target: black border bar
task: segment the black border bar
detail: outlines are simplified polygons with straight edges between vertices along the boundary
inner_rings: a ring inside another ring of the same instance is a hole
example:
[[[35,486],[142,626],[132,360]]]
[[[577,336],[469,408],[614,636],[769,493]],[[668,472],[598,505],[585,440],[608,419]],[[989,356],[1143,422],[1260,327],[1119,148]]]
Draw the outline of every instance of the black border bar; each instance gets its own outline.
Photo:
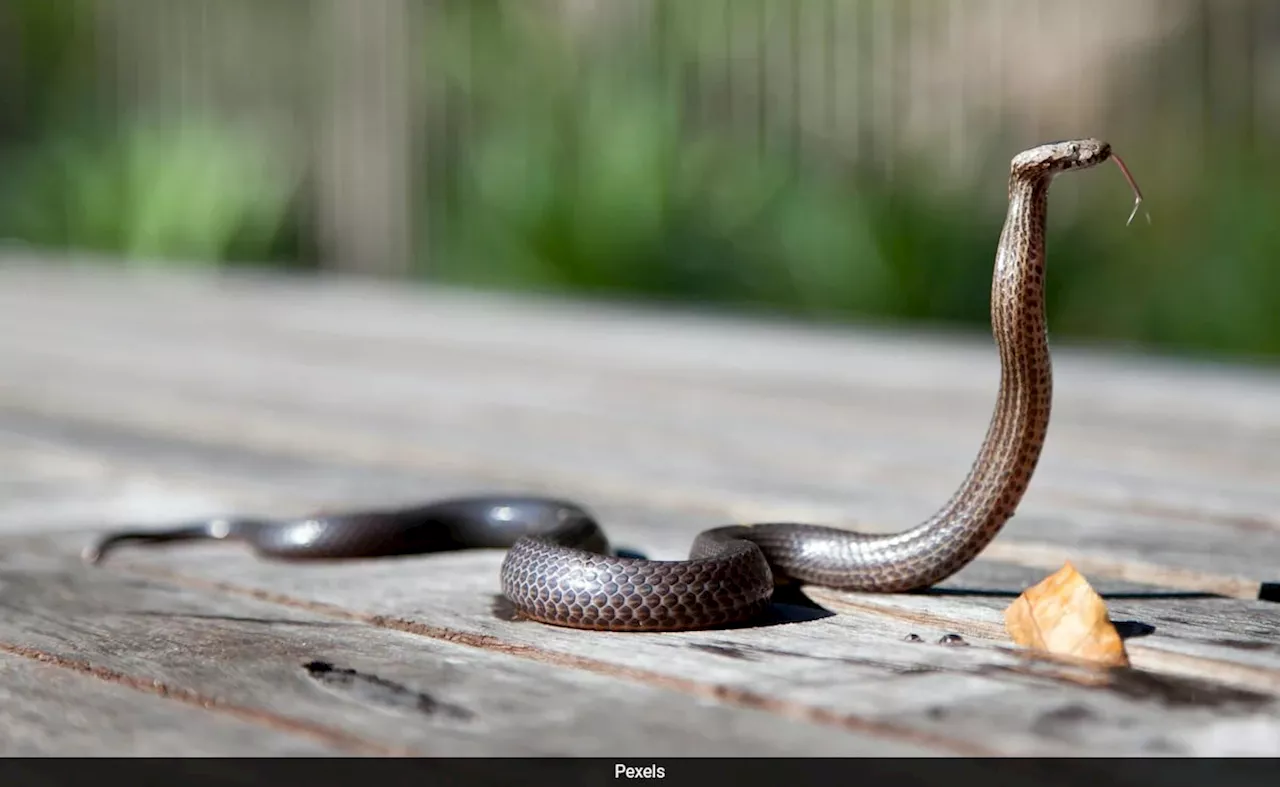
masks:
[[[195,787],[199,785],[233,785],[237,787],[280,787],[297,782],[312,787],[351,785],[358,787],[442,787],[484,785],[519,787],[568,787],[604,785],[639,787],[713,787],[723,781],[741,787],[759,784],[768,787],[922,787],[926,785],[996,787],[1245,787],[1280,784],[1280,759],[1090,759],[1084,751],[1080,759],[993,759],[905,758],[811,759],[748,758],[720,759],[645,758],[335,759],[0,759],[0,785],[19,787],[103,784],[114,776],[133,787]]]

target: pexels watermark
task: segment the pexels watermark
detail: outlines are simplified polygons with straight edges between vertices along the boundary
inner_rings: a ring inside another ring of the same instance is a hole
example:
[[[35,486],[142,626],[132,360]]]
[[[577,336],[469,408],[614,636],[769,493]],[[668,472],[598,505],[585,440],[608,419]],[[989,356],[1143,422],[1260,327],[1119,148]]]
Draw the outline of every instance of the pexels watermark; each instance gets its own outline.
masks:
[[[653,764],[641,766],[633,766],[620,763],[614,765],[614,779],[639,780],[664,779],[666,774],[664,766]]]

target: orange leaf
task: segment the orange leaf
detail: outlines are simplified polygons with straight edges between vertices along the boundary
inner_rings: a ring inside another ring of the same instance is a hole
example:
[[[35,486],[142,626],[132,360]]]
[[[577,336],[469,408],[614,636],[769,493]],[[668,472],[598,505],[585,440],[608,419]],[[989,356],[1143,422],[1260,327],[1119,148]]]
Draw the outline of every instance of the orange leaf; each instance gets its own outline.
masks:
[[[1063,568],[1021,594],[1005,611],[1006,630],[1015,643],[1025,647],[1113,666],[1127,666],[1129,662],[1122,640],[1109,618],[1106,604],[1078,571],[1068,561]]]

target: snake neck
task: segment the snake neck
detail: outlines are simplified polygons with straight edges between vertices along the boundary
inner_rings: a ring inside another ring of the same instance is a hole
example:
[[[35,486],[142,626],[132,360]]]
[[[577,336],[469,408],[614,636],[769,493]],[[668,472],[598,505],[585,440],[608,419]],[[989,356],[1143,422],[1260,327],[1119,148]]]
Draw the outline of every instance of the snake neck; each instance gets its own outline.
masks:
[[[1013,514],[1022,499],[1041,455],[1050,415],[1052,379],[1044,309],[1045,231],[1049,177],[1015,177],[1010,180],[1008,212],[996,253],[991,295],[992,331],[999,353],[1001,373],[996,405],[978,455],[962,484],[936,514],[912,529],[890,535],[845,534],[828,540],[816,539],[803,558],[782,568],[797,579],[853,589],[894,592],[930,586],[963,568],[987,546]],[[855,573],[842,569],[852,557],[860,567]],[[767,546],[770,535],[763,533],[753,539]]]
[[[1020,504],[1041,456],[1050,417],[1052,393],[1052,372],[1044,307],[1045,235],[1050,177],[1010,177],[1008,213],[997,248],[991,293],[991,323],[1001,368],[996,405],[978,455],[962,485],[936,514],[906,535],[924,552],[932,553],[935,577],[920,577],[921,584],[931,584],[971,560],[990,543]]]

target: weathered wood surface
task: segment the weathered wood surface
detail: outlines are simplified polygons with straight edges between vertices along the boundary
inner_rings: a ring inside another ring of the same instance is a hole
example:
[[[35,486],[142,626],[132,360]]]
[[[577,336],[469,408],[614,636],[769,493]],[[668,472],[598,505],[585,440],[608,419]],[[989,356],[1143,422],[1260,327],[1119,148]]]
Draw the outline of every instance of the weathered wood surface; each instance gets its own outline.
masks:
[[[682,557],[696,531],[718,523],[790,518],[892,531],[928,513],[963,475],[986,425],[995,385],[995,354],[985,340],[838,330],[390,287],[364,282],[141,274],[7,262],[0,269],[0,754],[569,754],[573,755],[1280,754],[1280,606],[1259,598],[1264,583],[1280,580],[1280,374],[1057,350],[1055,415],[1044,460],[1018,515],[980,560],[933,593],[901,596],[806,590],[823,609],[779,603],[765,626],[688,634],[610,634],[567,631],[509,618],[497,603],[499,552],[477,552],[306,566],[263,562],[230,545],[126,551],[98,570],[81,566],[76,553],[101,528],[239,510],[282,514],[494,490],[553,492],[588,504],[620,543],[659,558]],[[1104,595],[1124,633],[1134,669],[1113,675],[1028,657],[1005,636],[1000,613],[1018,593],[1070,558]],[[945,633],[961,633],[968,647],[936,644]]]

